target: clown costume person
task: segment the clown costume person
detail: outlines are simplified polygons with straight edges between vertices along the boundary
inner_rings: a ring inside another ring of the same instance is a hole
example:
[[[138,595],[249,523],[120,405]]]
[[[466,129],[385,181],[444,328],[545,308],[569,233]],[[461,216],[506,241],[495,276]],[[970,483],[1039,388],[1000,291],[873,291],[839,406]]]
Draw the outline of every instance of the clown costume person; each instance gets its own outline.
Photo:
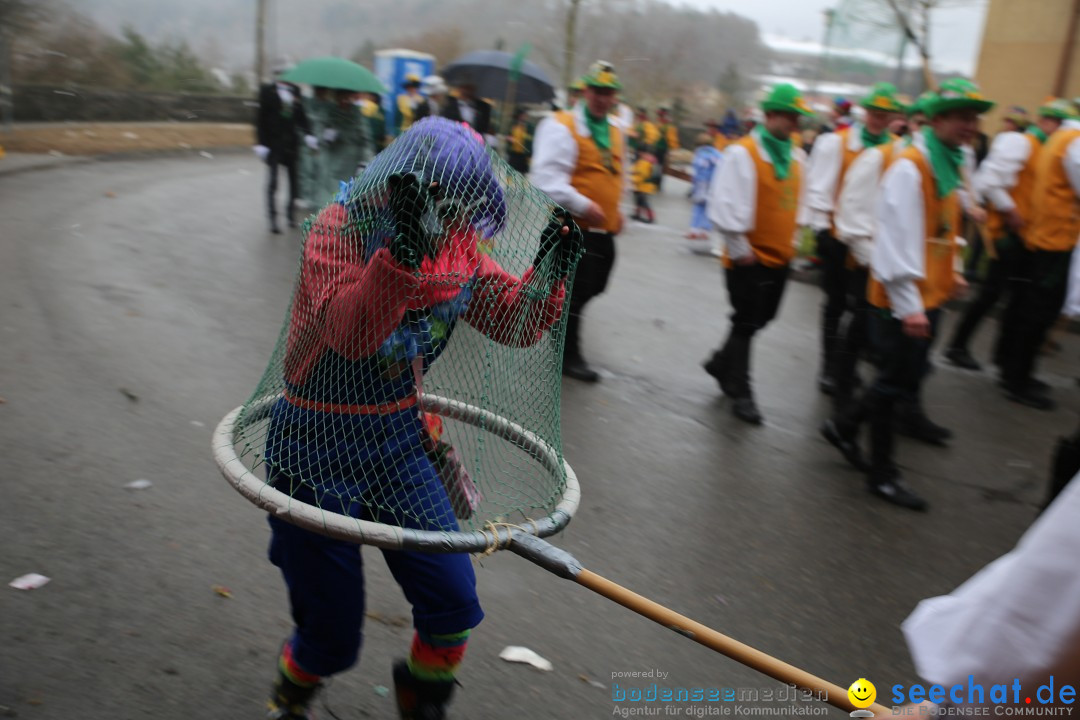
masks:
[[[863,150],[887,144],[895,140],[888,130],[891,119],[903,109],[896,97],[896,88],[888,83],[877,83],[859,103],[867,112],[864,121],[822,136],[815,141],[807,164],[805,201],[800,212],[800,225],[810,227],[815,235],[818,255],[822,262],[822,283],[825,299],[822,309],[821,338],[821,359],[818,380],[819,389],[827,395],[835,394],[837,388],[836,367],[839,346],[842,341],[841,325],[848,310],[849,269],[848,262],[849,247],[838,240],[834,217],[837,202],[848,169]]]
[[[421,380],[446,347],[461,320],[500,344],[521,348],[538,343],[561,316],[566,280],[581,252],[580,232],[557,207],[541,235],[539,252],[520,279],[503,270],[477,243],[497,235],[508,221],[508,205],[482,140],[466,127],[442,118],[425,118],[396,140],[313,221],[305,246],[289,322],[284,363],[285,392],[272,406],[265,446],[268,483],[301,503],[402,528],[457,531],[456,510],[429,453],[427,418],[419,412]],[[357,545],[317,534],[271,515],[270,560],[282,570],[296,627],[281,649],[269,718],[303,719],[323,678],[345,671],[358,660],[365,606],[362,556]],[[482,620],[471,559],[465,554],[383,550],[384,558],[412,607],[415,632],[408,659],[394,663],[393,674],[400,716],[405,719],[442,720],[471,629]]]
[[[795,255],[796,221],[805,153],[791,144],[790,135],[797,128],[799,117],[813,114],[794,85],[780,84],[773,88],[762,104],[764,122],[725,151],[723,161],[709,189],[708,211],[710,219],[720,232],[725,244],[724,263],[729,300],[733,310],[729,337],[704,365],[705,370],[717,380],[723,393],[734,399],[733,414],[749,424],[762,424],[763,418],[754,400],[750,376],[751,343],[756,333],[775,317],[787,282],[790,261]]]
[[[882,362],[877,377],[858,402],[835,423],[835,436],[829,439],[853,465],[868,471],[869,490],[889,502],[914,510],[925,510],[929,504],[902,481],[894,459],[894,414],[898,400],[916,396],[927,367],[930,349],[943,305],[966,283],[957,271],[957,235],[961,214],[959,191],[964,160],[963,145],[970,141],[978,126],[978,115],[993,107],[972,82],[953,78],[942,84],[938,97],[926,104],[930,125],[924,128],[912,144],[898,154],[884,173],[875,203],[874,234],[868,299],[873,308],[871,321]],[[863,460],[856,436],[862,423],[870,423],[871,457],[868,469]]]
[[[944,356],[953,364],[967,369],[980,370],[981,366],[970,353],[968,345],[980,322],[1010,287],[1019,287],[1027,254],[1023,241],[1030,219],[1033,188],[1038,157],[1047,139],[1066,120],[1075,118],[1071,104],[1064,99],[1050,98],[1039,108],[1036,121],[1024,130],[1005,131],[996,135],[987,157],[979,167],[974,179],[975,192],[988,201],[990,210],[985,233],[989,263],[986,276],[978,295],[968,306]],[[1016,332],[1025,321],[1017,315],[1022,304],[1011,300],[1005,320],[1000,328],[995,350],[995,360],[1000,364],[1010,346],[1009,334]]]

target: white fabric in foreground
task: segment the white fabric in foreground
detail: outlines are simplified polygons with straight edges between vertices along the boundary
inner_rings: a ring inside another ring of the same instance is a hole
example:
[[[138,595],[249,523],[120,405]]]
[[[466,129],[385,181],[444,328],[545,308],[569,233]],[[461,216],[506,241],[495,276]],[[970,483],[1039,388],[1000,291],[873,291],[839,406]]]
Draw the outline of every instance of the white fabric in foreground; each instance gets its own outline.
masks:
[[[1080,522],[1080,481],[1074,478],[1021,538],[1015,549],[985,567],[948,595],[923,600],[901,626],[918,673],[925,681],[946,686],[968,682],[969,674],[985,687],[1019,678],[1023,684],[1044,683],[1053,674],[1056,686],[1080,682]]]

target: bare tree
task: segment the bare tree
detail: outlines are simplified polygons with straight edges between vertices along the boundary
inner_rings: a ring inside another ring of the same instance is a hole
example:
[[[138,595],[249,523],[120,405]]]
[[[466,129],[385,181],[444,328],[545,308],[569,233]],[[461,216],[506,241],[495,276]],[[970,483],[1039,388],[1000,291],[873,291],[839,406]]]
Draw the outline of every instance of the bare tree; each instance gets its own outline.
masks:
[[[567,11],[565,34],[565,51],[562,72],[562,86],[567,89],[571,83],[576,54],[576,39],[578,14],[582,0],[569,0],[569,7]]]

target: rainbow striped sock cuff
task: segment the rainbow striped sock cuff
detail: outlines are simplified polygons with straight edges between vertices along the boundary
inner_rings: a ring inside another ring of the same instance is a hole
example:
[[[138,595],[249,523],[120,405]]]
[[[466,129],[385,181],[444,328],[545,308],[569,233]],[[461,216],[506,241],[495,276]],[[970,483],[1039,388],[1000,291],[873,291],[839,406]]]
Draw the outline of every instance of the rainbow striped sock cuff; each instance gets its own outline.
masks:
[[[295,685],[305,688],[313,687],[319,683],[320,677],[305,671],[297,664],[293,656],[292,644],[291,640],[284,644],[279,660],[279,668],[283,676]]]
[[[412,644],[408,663],[411,674],[419,680],[431,682],[453,682],[457,669],[463,658],[471,630],[466,630],[458,633],[448,634],[428,634],[416,631]]]

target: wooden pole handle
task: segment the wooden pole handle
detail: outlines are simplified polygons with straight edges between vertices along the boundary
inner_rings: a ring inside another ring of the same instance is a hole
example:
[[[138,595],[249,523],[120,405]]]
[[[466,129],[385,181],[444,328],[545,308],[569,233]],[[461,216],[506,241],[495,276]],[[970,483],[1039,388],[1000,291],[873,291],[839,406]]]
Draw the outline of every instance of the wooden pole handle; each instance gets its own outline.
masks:
[[[784,683],[792,685],[815,694],[825,693],[826,697],[821,699],[844,711],[851,711],[856,709],[848,700],[847,690],[764,653],[675,612],[590,571],[582,569],[574,578],[579,584],[643,616],[747,666]],[[874,702],[868,709],[877,716],[892,716],[891,710]]]

